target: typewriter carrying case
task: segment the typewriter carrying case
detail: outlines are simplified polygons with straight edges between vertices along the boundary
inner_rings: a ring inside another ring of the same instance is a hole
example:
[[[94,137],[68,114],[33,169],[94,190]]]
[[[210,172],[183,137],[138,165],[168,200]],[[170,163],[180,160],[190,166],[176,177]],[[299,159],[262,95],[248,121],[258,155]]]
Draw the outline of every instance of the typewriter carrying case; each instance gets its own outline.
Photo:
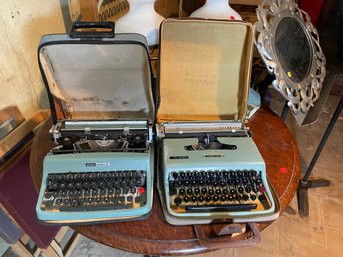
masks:
[[[232,169],[243,169],[239,162],[246,163],[246,168],[257,166],[265,169],[264,162],[244,125],[246,118],[248,93],[249,89],[253,46],[253,32],[251,24],[239,21],[188,19],[183,20],[167,19],[161,24],[160,37],[160,51],[158,81],[159,89],[156,128],[159,142],[158,175],[158,189],[166,220],[173,225],[201,224],[229,222],[253,222],[273,220],[278,217],[280,208],[278,199],[267,178],[263,178],[263,182],[271,187],[267,193],[270,205],[268,210],[252,215],[247,211],[226,211],[231,207],[226,205],[224,210],[219,210],[212,213],[200,214],[196,208],[186,206],[193,201],[200,205],[199,190],[185,183],[193,183],[199,185],[200,181],[199,177],[187,182],[179,176],[199,176],[200,170],[215,169],[216,162],[223,164],[226,159],[232,159]],[[233,148],[225,151],[216,150],[196,151],[204,146],[197,143],[197,137],[209,134],[208,138],[203,138],[209,141],[213,135],[218,135],[214,144]],[[199,161],[203,163],[196,166],[197,172],[189,172],[194,168],[192,162]],[[175,191],[174,184],[180,182],[184,190],[181,194],[180,187]],[[183,201],[172,196],[176,191],[183,196]],[[186,200],[184,196],[189,189],[195,200],[190,197]],[[216,208],[215,200],[208,200],[212,203],[205,207]],[[167,166],[178,171],[167,173]],[[175,210],[183,204],[185,208],[179,212]],[[249,156],[255,157],[253,162]]]
[[[153,201],[154,145],[152,138],[152,130],[155,118],[155,110],[152,89],[153,81],[146,38],[139,34],[114,34],[114,23],[76,23],[69,34],[57,34],[43,36],[38,49],[39,66],[48,94],[53,124],[50,133],[57,146],[44,158],[42,184],[36,208],[38,219],[45,223],[56,224],[87,224],[97,222],[134,220],[145,218],[151,211]],[[134,178],[145,185],[135,186]],[[95,181],[101,185],[91,183]],[[64,196],[69,191],[70,195]],[[71,172],[77,171],[77,175]]]

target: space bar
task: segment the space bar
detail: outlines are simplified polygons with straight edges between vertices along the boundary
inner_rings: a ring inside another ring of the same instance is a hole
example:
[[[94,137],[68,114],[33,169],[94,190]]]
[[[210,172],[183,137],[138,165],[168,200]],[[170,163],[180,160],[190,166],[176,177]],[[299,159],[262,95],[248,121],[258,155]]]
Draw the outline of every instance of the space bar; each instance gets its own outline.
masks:
[[[105,205],[101,206],[102,205],[98,206],[63,206],[58,209],[62,212],[64,211],[67,212],[72,212],[91,211],[99,211],[112,210],[127,209],[131,207],[124,205],[119,205],[115,206],[111,205]]]
[[[257,208],[257,204],[233,204],[229,205],[187,205],[184,209],[188,212],[232,212],[245,211],[249,211]]]

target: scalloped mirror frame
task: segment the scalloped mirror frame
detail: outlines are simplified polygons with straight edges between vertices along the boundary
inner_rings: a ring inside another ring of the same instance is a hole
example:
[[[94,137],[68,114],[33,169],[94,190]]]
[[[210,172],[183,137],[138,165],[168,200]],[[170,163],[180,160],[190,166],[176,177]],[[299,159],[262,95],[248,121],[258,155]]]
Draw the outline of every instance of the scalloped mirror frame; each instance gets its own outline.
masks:
[[[288,100],[288,105],[298,124],[301,126],[309,111],[318,99],[322,88],[322,84],[326,75],[326,60],[319,43],[319,36],[317,31],[311,22],[309,15],[297,7],[299,6],[292,0],[262,0],[256,10],[257,16],[259,21],[254,24],[254,43],[258,50],[269,72],[274,74],[276,78],[271,85]],[[276,54],[275,39],[275,34],[279,24],[283,19],[291,17],[297,20],[305,33],[310,45],[312,58],[308,73],[301,81],[296,82],[291,79],[289,72],[283,70]]]

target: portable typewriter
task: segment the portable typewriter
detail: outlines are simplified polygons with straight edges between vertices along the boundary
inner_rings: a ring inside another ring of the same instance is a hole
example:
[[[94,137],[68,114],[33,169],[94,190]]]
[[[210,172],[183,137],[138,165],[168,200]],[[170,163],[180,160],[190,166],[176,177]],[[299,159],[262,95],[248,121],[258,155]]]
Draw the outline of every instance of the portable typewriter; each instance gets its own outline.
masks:
[[[152,135],[152,130],[154,119],[154,107],[151,87],[152,78],[146,40],[142,35],[133,34],[114,34],[113,23],[82,23],[74,25],[71,35],[47,35],[42,38],[39,48],[39,62],[42,75],[45,82],[50,102],[53,123],[50,133],[56,146],[44,157],[42,182],[36,209],[38,219],[46,223],[59,224],[89,223],[119,220],[121,221],[144,218],[151,212],[153,192],[154,150]],[[100,28],[105,29],[105,32],[80,32],[78,28]]]
[[[252,30],[249,24],[242,22],[203,20],[182,20],[166,19],[161,26],[160,58],[159,71],[159,106],[157,114],[157,133],[159,141],[159,166],[161,170],[159,174],[159,189],[165,216],[168,222],[175,225],[196,224],[228,221],[241,222],[273,220],[279,216],[279,202],[267,178],[265,163],[244,123],[247,106],[247,97],[250,79],[250,71],[252,54]]]

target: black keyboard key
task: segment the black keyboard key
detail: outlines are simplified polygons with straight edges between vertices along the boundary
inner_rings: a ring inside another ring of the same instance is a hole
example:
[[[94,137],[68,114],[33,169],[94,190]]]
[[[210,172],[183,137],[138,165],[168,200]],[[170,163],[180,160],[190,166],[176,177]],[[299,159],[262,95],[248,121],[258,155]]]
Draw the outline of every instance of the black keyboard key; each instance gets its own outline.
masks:
[[[78,200],[76,199],[72,199],[70,202],[72,206],[77,206],[78,204]]]
[[[119,198],[118,196],[118,203],[120,204],[124,204],[125,202],[125,197],[124,196],[120,196]]]
[[[44,198],[48,199],[52,197],[53,196],[51,192],[45,192]]]
[[[136,203],[141,203],[142,201],[142,197],[138,196],[137,197],[136,196],[134,200],[135,202]]]
[[[53,206],[54,200],[49,200],[44,202],[46,208],[51,208]]]
[[[88,189],[86,190],[84,190],[84,196],[90,196],[91,195],[91,191]]]
[[[92,196],[95,197],[99,195],[99,191],[97,189],[93,189],[92,192]]]
[[[64,190],[66,187],[66,183],[63,182],[59,184],[59,188],[60,190]]]
[[[174,198],[174,204],[177,206],[181,205],[182,201],[183,200],[179,197],[175,197],[177,198]]]
[[[262,204],[265,210],[269,209],[270,207],[269,203],[265,195],[266,194],[262,194],[258,196],[258,199]]]
[[[131,190],[127,187],[126,186],[123,190],[123,194],[128,194],[130,191]]]
[[[59,185],[57,182],[53,182],[55,183],[49,184],[51,185],[47,187],[49,191],[56,191],[58,189]]]
[[[178,178],[179,174],[177,172],[173,172],[172,175],[173,178],[176,179]]]
[[[75,184],[75,188],[78,189],[82,189],[82,183],[80,182],[76,182]]]
[[[177,189],[175,187],[171,186],[170,185],[169,192],[169,193],[171,196],[177,194]]]
[[[73,182],[69,182],[67,185],[67,187],[69,190],[73,190],[74,188],[74,183]]]
[[[90,187],[94,189],[97,189],[98,185],[97,184],[95,181],[93,181],[90,183]]]
[[[87,202],[87,198],[82,198],[79,200],[79,204],[82,205],[86,204]]]

